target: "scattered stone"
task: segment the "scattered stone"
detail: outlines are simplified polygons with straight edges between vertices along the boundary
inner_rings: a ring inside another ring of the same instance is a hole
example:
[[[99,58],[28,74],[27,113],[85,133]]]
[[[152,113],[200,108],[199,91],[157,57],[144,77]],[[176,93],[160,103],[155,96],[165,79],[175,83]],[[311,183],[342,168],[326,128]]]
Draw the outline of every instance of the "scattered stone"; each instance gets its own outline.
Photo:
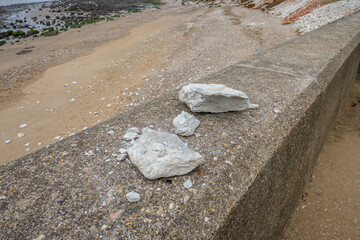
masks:
[[[282,111],[278,109],[274,109],[273,112],[277,114],[280,114],[281,112]]]
[[[136,139],[139,137],[139,129],[135,127],[133,128],[129,128],[126,132],[126,133],[123,137],[124,140],[129,141]]]
[[[18,133],[18,138],[20,138],[24,137],[24,133]]]
[[[233,166],[233,163],[229,161],[225,161],[225,163],[231,166]]]
[[[187,189],[191,188],[193,185],[191,180],[189,179],[183,183],[183,186]]]
[[[107,173],[109,174],[110,175],[111,175],[115,172],[111,171]]]
[[[69,101],[74,102],[75,100],[75,98],[73,98]]]
[[[234,141],[230,141],[231,146],[232,145],[236,145],[236,144]]]
[[[127,193],[126,196],[126,197],[129,202],[139,202],[140,200],[140,195],[137,193],[132,191],[132,192]]]
[[[43,234],[40,235],[36,238],[32,239],[35,240],[41,240],[45,239],[45,235]]]
[[[85,155],[88,156],[95,156],[94,152],[91,150],[87,151],[89,152],[85,152]]]
[[[195,137],[198,137],[196,138],[203,136],[199,133],[194,133]]]
[[[103,226],[102,224],[101,230],[106,230],[108,227],[108,225],[104,224]]]
[[[116,160],[120,161],[124,161],[128,155],[126,154],[121,154],[117,156]]]
[[[9,140],[5,140],[6,145],[7,144],[11,143],[11,142],[10,138]]]
[[[27,127],[27,124],[23,123],[25,124],[22,124],[18,127],[22,129],[23,128]]]
[[[63,86],[66,87],[67,87],[71,84],[67,83]]]
[[[112,130],[111,130],[107,132],[109,133],[107,134],[114,135],[114,131]]]
[[[149,125],[149,128],[153,129],[155,127],[153,125]]]
[[[186,112],[182,111],[182,113],[177,116],[173,121],[173,125],[175,126],[175,133],[182,136],[190,136],[194,134],[194,132],[199,125],[200,125],[200,121],[193,116],[193,115]]]
[[[185,144],[177,135],[165,132],[161,132],[155,131],[149,128],[144,128],[141,136],[132,146],[128,148],[128,153],[131,161],[147,179],[156,179],[164,177],[168,177],[187,174],[202,163],[204,162],[202,156],[185,145]],[[163,145],[165,141],[168,145]]]
[[[117,151],[120,152],[122,154],[128,153],[127,152],[127,150],[123,148],[121,148]]]
[[[42,143],[40,142],[38,142],[38,146],[42,145]]]
[[[190,200],[191,196],[188,195],[184,196],[184,200],[183,198],[184,202],[185,203],[186,203]]]
[[[242,111],[248,108],[257,108],[258,105],[249,103],[249,98],[246,94],[242,92],[228,87],[222,84],[188,84],[181,89],[179,93],[179,100],[184,103],[194,112],[206,112],[217,113],[233,111]]]
[[[30,145],[30,143],[25,143],[24,146],[26,146],[26,147]]]
[[[53,138],[56,140],[60,140],[61,138],[61,136],[57,136]]]
[[[0,200],[5,200],[6,198],[6,196],[0,195]]]
[[[205,222],[208,222],[209,220],[208,216],[207,218],[206,216],[204,219]]]

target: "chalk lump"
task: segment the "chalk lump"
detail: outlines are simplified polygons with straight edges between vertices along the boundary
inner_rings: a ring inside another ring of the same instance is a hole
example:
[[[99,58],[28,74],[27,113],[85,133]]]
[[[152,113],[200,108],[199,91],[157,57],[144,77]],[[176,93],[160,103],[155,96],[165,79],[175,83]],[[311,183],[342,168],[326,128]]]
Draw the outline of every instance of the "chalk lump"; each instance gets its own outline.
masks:
[[[199,125],[200,125],[200,121],[193,116],[193,115],[186,112],[182,111],[182,113],[177,116],[173,121],[173,124],[175,128],[175,133],[182,136],[190,136],[194,134],[194,132]]]
[[[165,132],[155,131],[149,128],[144,128],[139,139],[127,150],[131,161],[147,179],[156,179],[164,177],[168,177],[187,174],[204,162],[203,158],[199,153],[194,151],[185,145],[185,144],[177,135]]]
[[[259,106],[256,104],[250,104],[249,98],[246,94],[242,92],[228,87],[222,84],[188,84],[181,89],[179,93],[179,100],[184,103],[189,107],[192,112],[202,112],[219,113],[233,111],[242,111],[248,108],[256,108]]]

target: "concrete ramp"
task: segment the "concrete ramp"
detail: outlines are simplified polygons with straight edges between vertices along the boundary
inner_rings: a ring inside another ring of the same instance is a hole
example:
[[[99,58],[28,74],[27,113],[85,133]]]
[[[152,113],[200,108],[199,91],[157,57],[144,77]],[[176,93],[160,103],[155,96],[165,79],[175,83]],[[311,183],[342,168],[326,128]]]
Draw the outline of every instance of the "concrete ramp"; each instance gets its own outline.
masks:
[[[200,168],[185,176],[149,181],[127,160],[121,163],[113,156],[123,144],[121,138],[129,127],[141,128],[151,125],[162,130],[171,132],[172,121],[180,112],[190,110],[177,100],[177,92],[171,92],[166,95],[57,143],[0,167],[0,208],[1,212],[0,239],[205,239],[276,239],[280,236],[292,213],[325,139],[358,72],[360,57],[360,11],[319,29],[221,71],[201,81],[205,83],[221,83],[247,93],[252,102],[260,105],[259,109],[219,114],[194,114],[202,123],[196,131],[202,136],[183,138],[190,147],[200,152],[206,160]],[[129,203],[124,195],[132,191],[138,192],[142,199],[136,203]],[[194,183],[191,189],[183,188],[183,183],[189,179]]]

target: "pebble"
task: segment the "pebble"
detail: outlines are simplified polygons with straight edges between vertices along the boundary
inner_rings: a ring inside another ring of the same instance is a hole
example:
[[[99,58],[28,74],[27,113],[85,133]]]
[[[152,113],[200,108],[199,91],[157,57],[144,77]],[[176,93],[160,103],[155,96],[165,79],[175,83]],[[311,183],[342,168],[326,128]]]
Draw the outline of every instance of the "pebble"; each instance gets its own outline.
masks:
[[[18,135],[18,138],[20,138],[24,137],[24,133],[18,133],[17,137]]]
[[[27,124],[23,123],[25,124],[21,124],[19,127],[19,128],[23,128],[27,127]]]
[[[63,86],[66,87],[67,87],[71,84],[67,83]]]
[[[105,106],[110,107],[111,107],[111,104],[108,104]]]
[[[204,219],[205,222],[208,222],[209,220],[208,216],[207,218],[206,216]]]
[[[132,192],[127,193],[126,196],[126,197],[129,202],[139,202],[140,200],[140,195],[137,193],[132,191]]]
[[[5,200],[7,198],[5,196],[1,195],[0,198],[0,200]]]
[[[41,141],[40,143],[39,141],[37,145],[39,146],[42,145]]]
[[[111,130],[107,132],[109,133],[107,134],[114,135],[114,131],[112,130]]]
[[[41,240],[45,239],[45,235],[43,234],[39,235],[37,238],[33,238],[33,240]]]
[[[29,143],[25,143],[24,146],[29,146],[31,144]]]
[[[61,136],[57,136],[53,138],[56,140],[60,140],[61,138]]]
[[[104,230],[108,228],[108,225],[104,224],[103,226],[102,224],[101,230]]]
[[[127,152],[127,150],[123,148],[121,148],[117,151],[120,152],[122,154],[128,153]]]
[[[5,140],[6,145],[7,144],[11,143],[11,142],[10,138],[9,140]]]
[[[128,155],[126,154],[121,154],[117,156],[116,160],[123,161],[125,160]]]
[[[282,111],[278,109],[274,109],[273,112],[277,114],[280,114],[281,112]]]
[[[233,163],[229,161],[225,161],[225,163],[231,166],[233,166]]]
[[[74,102],[75,100],[75,98],[73,98],[69,101]]]
[[[183,183],[183,186],[187,189],[191,188],[193,185],[192,181],[189,179]]]
[[[88,156],[95,156],[94,152],[91,150],[87,151],[89,152],[85,152],[85,155]]]

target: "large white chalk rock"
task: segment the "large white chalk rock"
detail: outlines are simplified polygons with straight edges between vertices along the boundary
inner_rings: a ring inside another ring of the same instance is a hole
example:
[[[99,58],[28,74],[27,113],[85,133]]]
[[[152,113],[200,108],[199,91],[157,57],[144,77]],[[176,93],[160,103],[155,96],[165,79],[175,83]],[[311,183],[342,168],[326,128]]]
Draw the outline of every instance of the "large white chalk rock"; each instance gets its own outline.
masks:
[[[193,115],[186,112],[182,111],[182,113],[177,116],[173,121],[173,124],[175,128],[175,133],[182,136],[191,136],[199,125],[200,125],[200,121],[193,116]]]
[[[202,163],[204,162],[202,156],[185,145],[184,143],[177,135],[165,132],[161,132],[155,131],[149,128],[143,128],[141,137],[132,146],[128,148],[128,153],[131,161],[147,179],[156,179],[164,177],[168,177],[187,174]]]
[[[181,89],[179,93],[179,100],[185,103],[190,108],[192,112],[206,112],[217,113],[233,111],[240,111],[244,110],[248,108],[256,108],[259,106],[255,104],[250,104],[249,98],[246,94],[242,92],[228,87],[222,84],[188,84]]]

